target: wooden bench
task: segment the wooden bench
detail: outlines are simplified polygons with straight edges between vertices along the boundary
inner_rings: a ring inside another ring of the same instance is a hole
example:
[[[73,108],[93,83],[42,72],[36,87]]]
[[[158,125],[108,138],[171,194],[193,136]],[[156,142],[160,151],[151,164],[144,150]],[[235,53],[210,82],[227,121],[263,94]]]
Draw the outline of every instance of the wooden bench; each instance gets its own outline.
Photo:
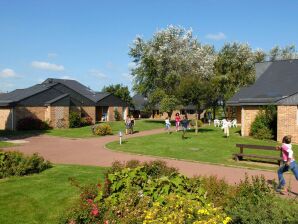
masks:
[[[279,150],[276,150],[276,147],[272,146],[251,145],[246,144],[235,144],[237,145],[235,146],[240,148],[240,153],[237,153],[233,154],[233,158],[237,161],[241,160],[244,158],[242,157],[252,158],[256,158],[270,160],[275,160],[280,165],[282,161],[282,156],[280,151],[280,156],[273,156],[263,155],[249,154],[245,154],[244,152],[244,148],[251,149],[264,150],[277,151]]]

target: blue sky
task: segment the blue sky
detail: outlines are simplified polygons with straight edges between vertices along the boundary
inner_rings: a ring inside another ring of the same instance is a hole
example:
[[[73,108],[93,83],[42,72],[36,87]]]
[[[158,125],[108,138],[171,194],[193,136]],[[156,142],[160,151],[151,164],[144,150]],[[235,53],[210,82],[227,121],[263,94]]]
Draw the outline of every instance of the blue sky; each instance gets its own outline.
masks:
[[[141,35],[148,40],[156,30],[164,28],[171,24],[193,29],[194,33],[202,43],[212,44],[218,49],[226,42],[235,41],[249,43],[253,49],[260,48],[267,50],[276,45],[284,46],[290,44],[295,44],[298,48],[298,1],[290,0],[279,1],[255,0],[246,1],[192,0],[153,0],[149,1],[133,0],[120,1],[80,0],[0,0],[0,91],[4,92],[13,90],[17,88],[25,88],[40,82],[48,77],[65,78],[75,79],[97,91],[101,90],[104,85],[120,83],[131,87],[131,78],[128,74],[131,60],[128,55],[129,47],[136,35]]]

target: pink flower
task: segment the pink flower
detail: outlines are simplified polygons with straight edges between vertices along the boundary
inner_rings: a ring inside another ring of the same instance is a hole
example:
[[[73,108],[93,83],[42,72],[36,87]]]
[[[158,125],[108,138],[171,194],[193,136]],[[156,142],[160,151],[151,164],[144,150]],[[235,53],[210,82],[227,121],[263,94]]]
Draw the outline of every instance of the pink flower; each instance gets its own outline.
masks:
[[[109,222],[110,221],[106,220],[105,219],[104,224],[109,224]]]
[[[91,215],[96,216],[100,215],[99,214],[99,212],[97,208],[93,208],[91,212]]]

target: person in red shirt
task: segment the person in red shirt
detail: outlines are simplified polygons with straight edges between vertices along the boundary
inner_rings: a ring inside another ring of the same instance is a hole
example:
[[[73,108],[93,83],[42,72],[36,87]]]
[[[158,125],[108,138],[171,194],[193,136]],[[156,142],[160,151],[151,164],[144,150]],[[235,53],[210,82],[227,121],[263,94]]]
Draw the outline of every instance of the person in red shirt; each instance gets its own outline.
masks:
[[[179,113],[176,113],[175,118],[176,132],[180,131],[179,130],[180,123],[181,119]]]

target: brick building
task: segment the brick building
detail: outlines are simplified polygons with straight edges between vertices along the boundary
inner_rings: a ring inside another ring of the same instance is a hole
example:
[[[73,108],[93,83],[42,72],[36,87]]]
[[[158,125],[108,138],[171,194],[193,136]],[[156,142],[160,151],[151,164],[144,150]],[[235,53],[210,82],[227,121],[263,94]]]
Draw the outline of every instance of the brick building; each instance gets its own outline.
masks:
[[[283,60],[271,62],[256,63],[256,80],[254,84],[248,87],[243,88],[230,99],[227,103],[229,107],[229,112],[234,114],[233,116],[238,118],[241,124],[241,136],[248,136],[250,133],[250,127],[261,107],[267,105],[275,105],[277,108],[277,140],[281,142],[283,135],[292,135],[293,137],[292,141],[298,144],[298,59],[292,60]]]
[[[89,88],[74,80],[60,79],[54,79],[50,78],[41,83],[25,89],[17,89],[9,93],[3,94],[0,95],[0,129],[15,130],[18,120],[28,117],[38,118],[43,121],[47,121],[54,128],[61,128],[69,126],[69,113],[72,111],[77,111],[82,117],[91,116],[93,123],[104,120],[109,121],[114,120],[114,111],[118,110],[122,117],[126,117],[128,110],[126,103],[117,97],[109,93],[94,92]]]

